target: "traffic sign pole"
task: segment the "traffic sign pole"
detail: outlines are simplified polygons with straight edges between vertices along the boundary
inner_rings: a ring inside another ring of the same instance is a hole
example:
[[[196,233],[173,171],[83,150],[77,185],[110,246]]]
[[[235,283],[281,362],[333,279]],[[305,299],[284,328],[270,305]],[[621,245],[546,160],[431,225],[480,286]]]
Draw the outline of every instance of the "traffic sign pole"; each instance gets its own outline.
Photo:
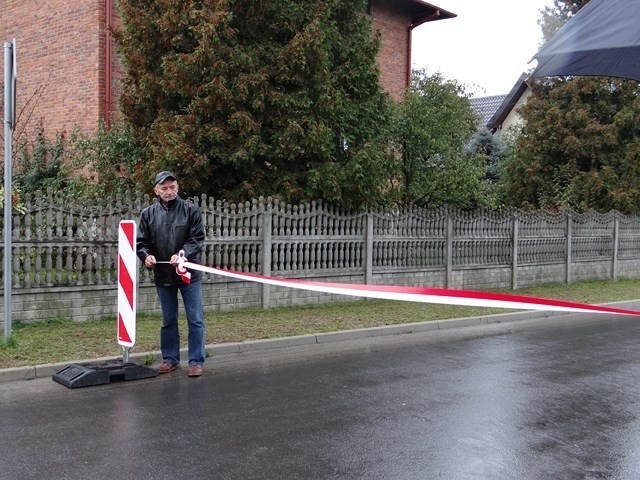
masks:
[[[16,75],[16,43],[14,38],[13,42],[4,42],[4,160],[5,164],[4,171],[4,251],[3,269],[4,279],[4,336],[5,342],[9,341],[12,335],[12,267],[11,263],[12,257],[12,164],[12,133],[15,127],[16,109],[15,103]]]

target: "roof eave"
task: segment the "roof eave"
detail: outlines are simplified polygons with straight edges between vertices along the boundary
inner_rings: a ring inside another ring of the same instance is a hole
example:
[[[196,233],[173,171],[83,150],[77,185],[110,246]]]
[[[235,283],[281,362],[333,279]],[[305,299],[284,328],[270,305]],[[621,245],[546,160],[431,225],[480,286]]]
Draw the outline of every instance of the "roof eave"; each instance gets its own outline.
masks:
[[[434,5],[420,0],[411,0],[411,29],[415,28],[425,23],[438,20],[453,18],[458,16],[454,13],[450,12]]]
[[[520,99],[528,87],[526,81],[529,77],[529,74],[523,73],[514,85],[511,91],[507,95],[498,109],[488,122],[486,126],[490,131],[495,132],[499,128]]]

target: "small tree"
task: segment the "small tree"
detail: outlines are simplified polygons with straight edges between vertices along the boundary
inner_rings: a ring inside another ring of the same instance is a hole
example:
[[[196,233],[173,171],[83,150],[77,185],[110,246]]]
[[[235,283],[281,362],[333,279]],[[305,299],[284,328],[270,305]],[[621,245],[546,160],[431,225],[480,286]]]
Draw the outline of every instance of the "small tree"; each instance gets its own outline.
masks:
[[[66,143],[65,135],[58,133],[53,141],[48,139],[43,125],[39,124],[35,130],[35,138],[30,142],[23,142],[18,151],[17,166],[14,176],[15,182],[23,194],[33,193],[51,188],[55,190],[61,190],[66,187],[68,178],[64,169],[64,154]]]
[[[501,181],[503,176],[503,170],[502,159],[505,147],[504,143],[501,138],[496,136],[487,127],[482,127],[476,133],[470,143],[467,150],[469,154],[475,154],[483,156],[486,162],[486,172],[485,177],[488,182],[495,184]]]
[[[95,134],[87,134],[77,131],[73,132],[67,145],[64,164],[68,179],[68,189],[83,197],[97,197],[116,194],[131,190],[148,188],[148,182],[140,186],[136,180],[136,168],[144,163],[143,149],[127,124],[120,122],[113,122],[109,130],[102,123]]]
[[[545,7],[540,11],[538,23],[542,31],[544,42],[549,41],[562,26],[576,13],[585,5],[587,4],[589,0],[554,0],[552,6]]]
[[[477,119],[469,101],[464,95],[464,88],[454,81],[446,80],[438,73],[429,76],[426,70],[414,71],[410,89],[397,107],[395,132],[402,158],[402,169],[401,180],[404,202],[431,207],[447,204],[468,208],[485,205],[485,160],[482,155],[470,154],[465,151],[477,127]]]

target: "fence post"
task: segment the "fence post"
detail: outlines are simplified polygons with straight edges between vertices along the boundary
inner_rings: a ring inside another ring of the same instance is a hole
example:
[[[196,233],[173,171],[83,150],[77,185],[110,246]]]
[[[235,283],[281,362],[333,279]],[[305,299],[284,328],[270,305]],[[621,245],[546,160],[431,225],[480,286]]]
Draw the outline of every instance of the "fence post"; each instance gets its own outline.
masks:
[[[267,205],[263,212],[262,219],[263,217],[262,234],[263,238],[262,245],[262,274],[266,276],[271,276],[272,250],[272,206],[271,201],[267,198]],[[262,308],[269,308],[271,305],[271,286],[267,284],[261,284],[262,294]]]
[[[572,281],[571,271],[572,259],[572,217],[570,211],[567,214],[567,232],[566,239],[567,243],[566,248],[566,284],[570,284]]]
[[[372,213],[368,212],[366,215],[365,232],[365,253],[364,276],[364,284],[373,284],[373,256],[374,234],[374,218]]]
[[[517,278],[518,262],[519,231],[519,220],[516,213],[513,216],[513,224],[512,247],[512,290],[516,290],[518,286]]]
[[[613,240],[612,263],[612,273],[611,275],[613,280],[616,281],[617,279],[617,261],[618,257],[619,237],[619,220],[617,217],[614,221]]]
[[[445,249],[446,253],[445,264],[446,275],[445,282],[445,288],[451,288],[453,279],[452,280],[453,258],[453,218],[450,211],[446,219],[446,232]]]

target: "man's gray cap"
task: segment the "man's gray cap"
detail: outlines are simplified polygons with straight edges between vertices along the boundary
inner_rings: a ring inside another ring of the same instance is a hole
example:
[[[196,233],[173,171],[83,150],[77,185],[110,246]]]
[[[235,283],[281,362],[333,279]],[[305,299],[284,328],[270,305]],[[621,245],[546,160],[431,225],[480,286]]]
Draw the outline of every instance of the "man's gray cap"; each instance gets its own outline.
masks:
[[[162,183],[169,178],[172,178],[173,180],[177,180],[176,176],[172,173],[168,171],[162,171],[157,174],[155,178],[154,185],[157,185]]]

